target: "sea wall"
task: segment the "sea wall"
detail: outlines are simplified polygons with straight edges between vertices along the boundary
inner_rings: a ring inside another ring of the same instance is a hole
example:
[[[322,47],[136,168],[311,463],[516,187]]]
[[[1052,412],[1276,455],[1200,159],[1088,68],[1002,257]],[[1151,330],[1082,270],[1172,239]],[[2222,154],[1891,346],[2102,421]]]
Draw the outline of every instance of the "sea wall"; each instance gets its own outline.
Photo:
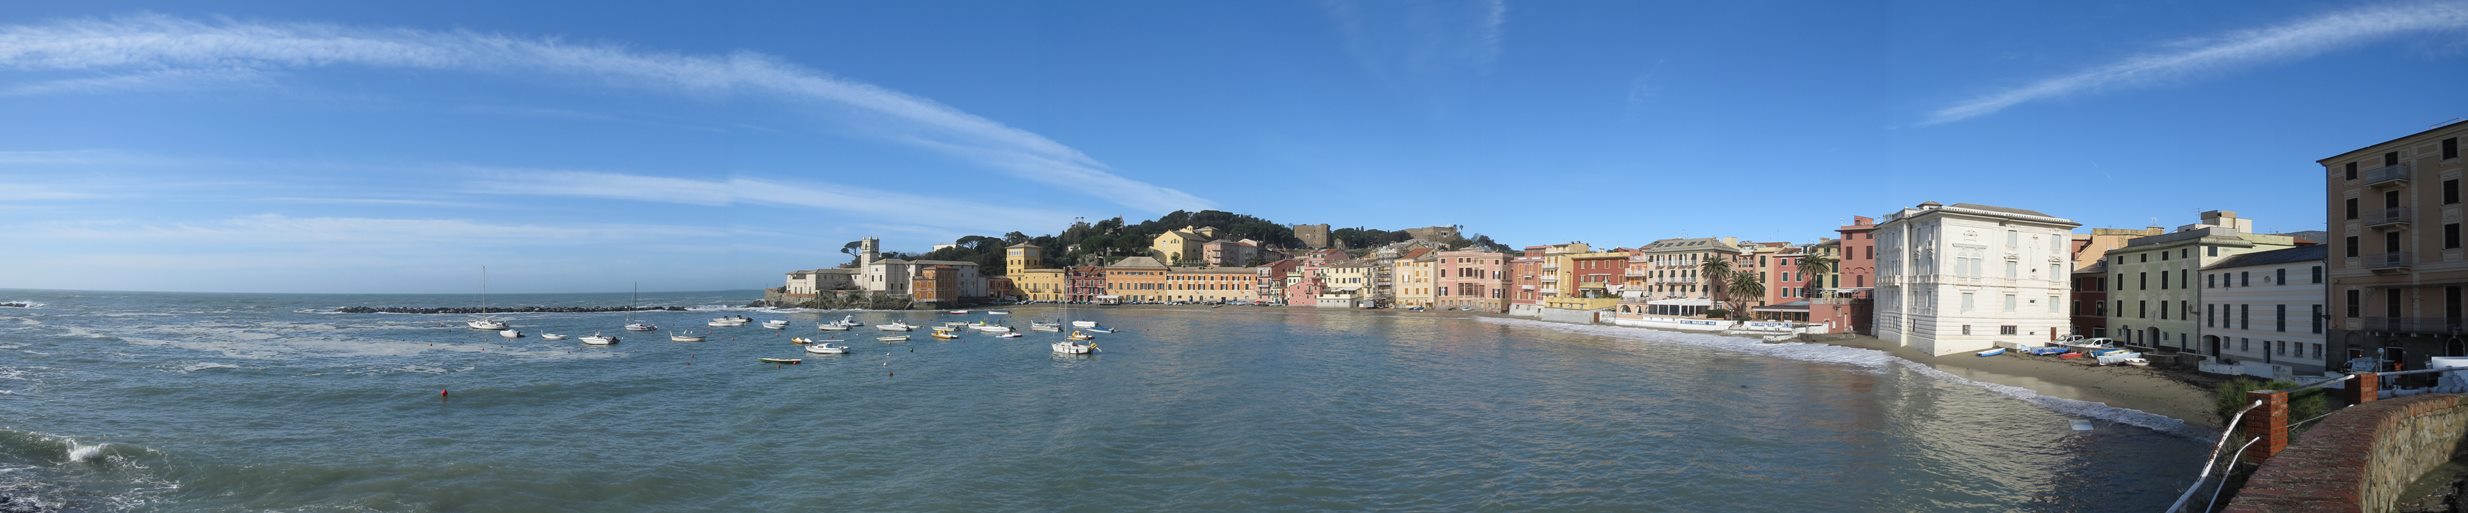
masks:
[[[2283,452],[2263,463],[2224,510],[2233,513],[2297,511],[2318,512],[2386,512],[2396,510],[2404,488],[2436,467],[2452,459],[2468,431],[2468,395],[2434,394],[2371,402],[2337,411],[2306,432]]]

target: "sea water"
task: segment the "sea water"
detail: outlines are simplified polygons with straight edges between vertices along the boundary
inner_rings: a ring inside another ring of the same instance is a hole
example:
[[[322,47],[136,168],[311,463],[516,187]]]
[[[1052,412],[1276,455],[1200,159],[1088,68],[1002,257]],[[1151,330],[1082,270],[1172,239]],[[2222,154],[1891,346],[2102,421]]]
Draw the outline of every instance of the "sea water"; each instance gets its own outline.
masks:
[[[1013,308],[1010,316],[743,309],[753,293],[645,294],[643,303],[694,308],[636,315],[666,328],[707,333],[704,344],[669,343],[665,333],[622,332],[626,313],[496,315],[529,335],[515,340],[462,326],[468,315],[331,314],[339,306],[462,306],[474,297],[0,291],[0,299],[39,302],[38,308],[0,308],[0,498],[41,511],[1745,511],[2151,511],[2167,505],[2201,466],[2205,435],[2167,418],[1965,380],[1872,351],[1693,334],[1425,314],[1291,308]],[[1067,316],[1117,327],[1093,357],[1052,355],[1053,332],[1006,340],[968,331],[961,340],[877,343],[870,328],[820,333],[813,325],[849,314],[866,323],[1026,322]],[[627,304],[623,294],[492,295],[496,305],[606,306]],[[795,322],[786,330],[704,327],[707,318],[733,314]],[[804,355],[788,337],[841,338],[856,349],[846,356]],[[623,336],[613,348],[537,338],[543,332]],[[803,366],[768,366],[756,357],[804,357]],[[2076,431],[2077,418],[2102,428]]]

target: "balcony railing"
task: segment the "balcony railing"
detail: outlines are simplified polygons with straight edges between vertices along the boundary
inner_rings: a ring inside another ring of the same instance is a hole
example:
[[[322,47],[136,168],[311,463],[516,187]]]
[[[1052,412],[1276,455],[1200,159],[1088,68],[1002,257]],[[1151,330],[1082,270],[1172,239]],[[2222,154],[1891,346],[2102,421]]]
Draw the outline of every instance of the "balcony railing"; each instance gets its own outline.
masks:
[[[2365,322],[2365,330],[2395,333],[2459,334],[2468,334],[2468,323],[2460,319],[2454,319],[2423,317],[2366,317]]]
[[[1626,277],[1646,277],[1649,272],[1642,270],[1629,270],[1622,273]]]
[[[1556,264],[1546,264],[1541,266],[1541,269],[1548,271],[1556,270],[1560,268],[1560,266]]]
[[[2403,186],[2407,185],[2412,170],[2408,164],[2403,163],[2395,165],[2387,166],[2367,171],[2364,180],[2367,187],[2376,187],[2386,185]]]
[[[2367,227],[2382,227],[2386,226],[2403,227],[2410,223],[2412,212],[2409,207],[2394,207],[2382,209],[2377,212],[2372,212],[2366,221]]]
[[[2365,265],[2369,270],[2380,271],[2407,271],[2414,265],[2410,252],[2400,251],[2386,253],[2378,257],[2368,257]]]

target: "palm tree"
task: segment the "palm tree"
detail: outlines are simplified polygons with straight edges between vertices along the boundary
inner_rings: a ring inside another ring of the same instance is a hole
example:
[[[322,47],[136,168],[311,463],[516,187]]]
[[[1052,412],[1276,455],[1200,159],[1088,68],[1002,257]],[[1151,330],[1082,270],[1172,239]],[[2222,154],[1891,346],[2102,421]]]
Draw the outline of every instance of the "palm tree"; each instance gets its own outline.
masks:
[[[1732,269],[1727,255],[1710,255],[1699,266],[1700,277],[1706,280],[1708,293],[1718,307],[1722,306],[1727,299],[1727,285],[1733,275]]]
[[[1730,278],[1726,284],[1726,293],[1737,293],[1745,297],[1762,297],[1766,290],[1760,274],[1752,272],[1742,272],[1740,273],[1731,273]],[[1733,315],[1736,319],[1745,317],[1746,310],[1735,305]]]
[[[1803,290],[1802,298],[1813,297],[1813,293],[1819,288],[1823,286],[1822,277],[1834,271],[1835,260],[1830,257],[1810,251],[1805,251],[1806,256],[1801,259],[1797,267],[1800,272],[1809,277],[1810,285]]]

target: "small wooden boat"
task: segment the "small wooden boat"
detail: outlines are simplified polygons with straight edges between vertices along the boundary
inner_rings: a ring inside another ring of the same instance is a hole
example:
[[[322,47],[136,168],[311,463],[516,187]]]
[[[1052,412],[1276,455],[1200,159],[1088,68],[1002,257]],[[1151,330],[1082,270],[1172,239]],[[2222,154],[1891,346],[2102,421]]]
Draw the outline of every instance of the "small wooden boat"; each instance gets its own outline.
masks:
[[[791,339],[792,344],[797,345],[807,345],[813,342],[809,339],[801,337],[795,337]]]
[[[546,340],[556,341],[557,340],[564,340],[569,337],[566,335],[550,333],[545,333],[540,337]]]
[[[877,341],[888,342],[902,342],[910,340],[910,336],[904,335],[899,335],[897,336],[887,336],[877,337]]]
[[[802,360],[795,358],[785,358],[764,357],[758,358],[761,362],[782,365],[794,365],[801,364]]]
[[[2002,355],[2006,352],[2006,348],[1996,348],[1977,352],[1977,356],[1984,357],[1990,357]]]

